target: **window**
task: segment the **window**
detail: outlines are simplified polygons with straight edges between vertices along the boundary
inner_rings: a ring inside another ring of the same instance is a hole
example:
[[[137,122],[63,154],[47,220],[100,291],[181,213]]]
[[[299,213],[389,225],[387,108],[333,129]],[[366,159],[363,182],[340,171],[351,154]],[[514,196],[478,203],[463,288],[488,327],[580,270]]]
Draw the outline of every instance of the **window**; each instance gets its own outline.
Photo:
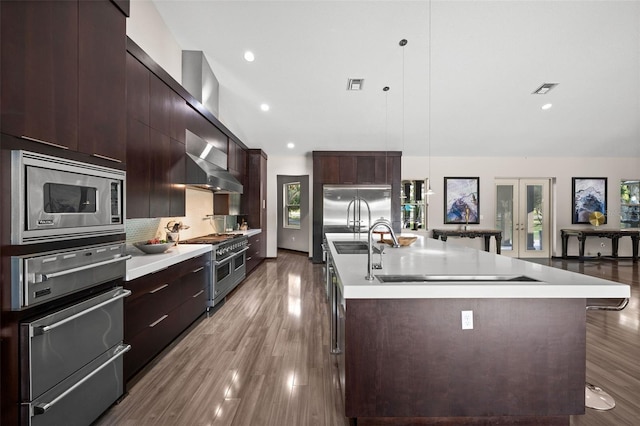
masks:
[[[285,183],[283,188],[284,200],[284,228],[300,229],[300,182],[292,182],[290,183]]]
[[[620,228],[636,228],[640,227],[640,180],[622,180],[620,187],[620,199],[621,203],[620,216]]]

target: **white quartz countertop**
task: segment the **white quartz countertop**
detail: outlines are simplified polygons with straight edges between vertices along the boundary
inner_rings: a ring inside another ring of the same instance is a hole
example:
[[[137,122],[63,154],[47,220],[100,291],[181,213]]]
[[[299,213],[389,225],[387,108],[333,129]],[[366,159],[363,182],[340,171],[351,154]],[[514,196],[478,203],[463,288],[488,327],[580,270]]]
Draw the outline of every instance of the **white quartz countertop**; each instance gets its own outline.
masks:
[[[244,235],[248,237],[250,237],[258,234],[262,232],[262,230],[260,229],[248,229],[250,230],[242,231],[236,231],[228,232],[232,234],[237,234]]]
[[[126,263],[126,274],[125,281],[130,281],[145,275],[153,273],[186,260],[199,256],[206,253],[210,253],[212,249],[212,245],[208,244],[179,244],[176,246],[172,247],[166,252],[159,254],[146,254],[131,245],[127,245],[127,254],[133,256]]]
[[[326,234],[344,299],[385,298],[630,298],[630,287],[627,285],[525,261],[444,242],[416,234],[417,240],[411,246],[396,248],[386,245],[383,257],[383,270],[373,270],[373,275],[425,275],[450,276],[525,276],[538,281],[446,281],[381,283],[377,278],[372,282],[365,279],[367,272],[367,254],[338,254],[333,243],[339,241],[366,240],[366,235],[340,234]],[[380,256],[374,253],[373,262],[379,262]]]

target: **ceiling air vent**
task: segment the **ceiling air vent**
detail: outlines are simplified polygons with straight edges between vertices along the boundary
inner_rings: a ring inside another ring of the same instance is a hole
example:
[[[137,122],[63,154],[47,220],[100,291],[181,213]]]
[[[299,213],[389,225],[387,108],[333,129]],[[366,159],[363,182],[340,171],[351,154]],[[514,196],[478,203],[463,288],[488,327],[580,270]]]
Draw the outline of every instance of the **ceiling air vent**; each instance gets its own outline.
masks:
[[[363,78],[359,78],[357,79],[348,79],[348,83],[347,88],[348,91],[357,91],[362,90],[364,80]]]
[[[538,94],[543,95],[547,93],[552,89],[558,85],[558,83],[544,83],[533,92],[531,93],[534,94]]]

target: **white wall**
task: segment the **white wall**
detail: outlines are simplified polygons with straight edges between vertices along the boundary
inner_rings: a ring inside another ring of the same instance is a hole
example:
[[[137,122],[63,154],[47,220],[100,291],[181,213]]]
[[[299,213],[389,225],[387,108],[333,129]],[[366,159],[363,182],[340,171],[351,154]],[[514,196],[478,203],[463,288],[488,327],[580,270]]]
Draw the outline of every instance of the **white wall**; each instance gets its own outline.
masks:
[[[127,36],[131,39],[178,82],[182,82],[182,49],[176,41],[157,10],[154,4],[148,0],[134,0],[130,2],[130,16],[127,20]]]
[[[552,208],[555,227],[552,242],[552,256],[561,256],[560,228],[584,227],[584,225],[571,225],[572,211],[572,177],[608,177],[607,223],[603,228],[619,228],[619,185],[621,179],[640,178],[640,158],[544,157],[445,157],[431,158],[431,187],[436,193],[429,197],[429,228],[442,228],[444,223],[444,177],[480,177],[480,225],[474,225],[483,228],[493,228],[495,213],[495,178],[555,178],[555,187],[551,190],[554,204]],[[425,157],[403,157],[402,179],[422,179],[427,177],[429,159]],[[587,239],[585,253],[602,253],[608,255],[611,249],[611,240],[601,239]],[[620,239],[619,255],[624,256],[631,256],[631,242],[629,238]],[[483,244],[481,240],[455,239],[456,244],[480,248]],[[577,242],[572,238],[569,242],[569,255],[577,254]],[[599,246],[602,241],[607,246],[603,249]]]
[[[268,232],[267,241],[267,257],[277,257],[277,219],[279,212],[277,201],[277,193],[278,189],[277,180],[277,175],[309,175],[309,181],[310,193],[309,195],[310,223],[313,223],[312,211],[313,201],[313,161],[310,153],[305,156],[291,156],[283,157],[269,156],[267,163],[267,228]],[[309,226],[309,246],[308,250],[311,256],[312,250],[312,226]]]
[[[622,179],[640,179],[640,158],[542,157],[431,157],[431,186],[436,193],[429,198],[429,228],[444,227],[444,208],[443,177],[467,176],[480,178],[480,225],[474,225],[483,228],[494,228],[495,194],[494,179],[499,178],[553,178],[556,186],[552,189],[554,224],[554,237],[552,241],[552,256],[561,256],[560,229],[582,226],[571,224],[572,210],[571,177],[608,177],[607,223],[603,228],[619,228],[619,184]],[[313,164],[311,154],[307,156],[289,157],[269,157],[267,171],[268,179],[267,188],[268,222],[267,257],[277,257],[277,175],[311,175],[310,185],[313,189]],[[402,180],[428,178],[429,159],[425,157],[402,157]],[[587,239],[585,252],[609,254],[611,247],[610,239]],[[482,249],[483,239],[450,239],[451,243]],[[630,256],[632,251],[630,238],[620,239],[619,256]],[[577,242],[573,238],[569,243],[569,255],[577,255]],[[309,252],[312,253],[312,233],[309,237]],[[313,202],[311,189],[310,205],[311,213]],[[603,249],[599,246],[602,241],[607,246]]]

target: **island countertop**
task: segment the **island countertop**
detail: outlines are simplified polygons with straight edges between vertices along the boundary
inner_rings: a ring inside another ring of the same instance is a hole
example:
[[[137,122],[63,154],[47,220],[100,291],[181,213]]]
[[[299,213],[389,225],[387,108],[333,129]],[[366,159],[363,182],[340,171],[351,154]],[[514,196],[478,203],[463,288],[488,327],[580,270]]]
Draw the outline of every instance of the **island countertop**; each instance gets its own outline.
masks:
[[[374,276],[383,275],[494,276],[524,276],[537,281],[465,281],[405,282],[383,283],[377,279],[370,281],[365,279],[367,272],[367,254],[338,254],[334,245],[335,241],[366,240],[366,234],[326,234],[342,294],[345,299],[477,298],[630,298],[630,289],[628,285],[504,256],[455,245],[419,235],[413,245],[397,248],[385,247],[383,258],[383,270],[373,270]],[[374,253],[373,262],[379,262],[380,255]]]

